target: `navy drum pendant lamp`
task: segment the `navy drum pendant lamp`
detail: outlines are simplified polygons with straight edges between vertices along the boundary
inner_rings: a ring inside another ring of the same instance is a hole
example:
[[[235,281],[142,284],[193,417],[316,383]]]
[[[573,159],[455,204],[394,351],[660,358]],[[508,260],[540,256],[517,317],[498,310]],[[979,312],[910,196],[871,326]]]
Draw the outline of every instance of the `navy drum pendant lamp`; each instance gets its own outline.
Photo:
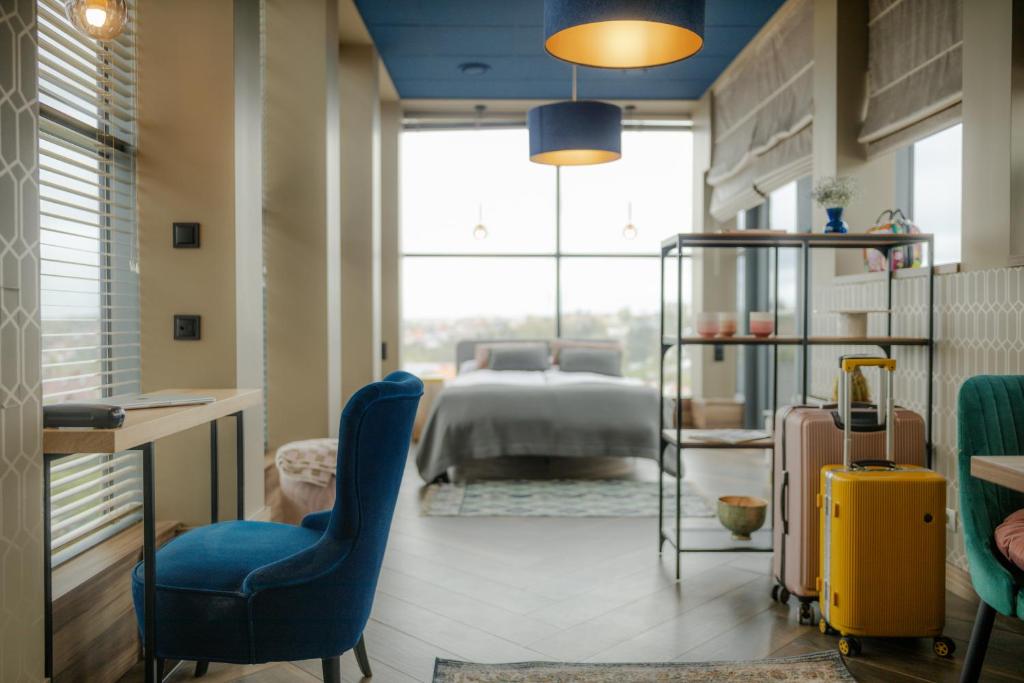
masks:
[[[652,67],[683,60],[697,53],[703,45],[705,10],[705,0],[544,0],[545,49],[552,55],[567,62],[593,67],[626,69]]]
[[[536,107],[528,112],[528,122],[531,162],[560,166],[599,164],[614,161],[621,157],[621,141],[622,111],[618,106],[598,101],[581,100],[560,102]]]

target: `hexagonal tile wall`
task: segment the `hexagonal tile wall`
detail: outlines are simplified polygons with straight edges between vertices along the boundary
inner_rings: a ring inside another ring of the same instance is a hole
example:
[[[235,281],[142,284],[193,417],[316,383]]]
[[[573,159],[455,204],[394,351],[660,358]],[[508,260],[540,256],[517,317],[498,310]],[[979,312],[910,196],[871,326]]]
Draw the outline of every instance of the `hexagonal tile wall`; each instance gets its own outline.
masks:
[[[936,345],[934,372],[931,380],[934,393],[933,420],[934,466],[949,481],[947,506],[956,509],[960,506],[956,462],[957,452],[956,399],[961,384],[970,377],[982,374],[1020,374],[1024,368],[1024,272],[1017,267],[941,275],[935,278],[935,323]],[[922,272],[898,276],[893,285],[893,335],[927,336],[927,279]],[[839,309],[885,308],[885,280],[881,278],[867,282],[839,283],[815,292],[813,310],[822,313]],[[927,404],[927,354],[920,349],[898,347],[893,353],[897,360],[896,397],[901,404],[923,413]],[[835,358],[838,353],[879,353],[874,347],[843,347],[838,349],[814,349],[811,363],[811,394],[818,397],[830,396],[836,372]],[[962,534],[958,531],[947,537],[947,560],[955,566],[967,570]],[[839,334],[838,314],[813,315],[813,334]],[[884,334],[885,315],[869,315],[869,334]],[[877,396],[877,379],[869,377],[873,396]]]
[[[39,681],[43,677],[42,498],[39,280],[36,41],[36,0],[4,1],[0,6],[0,358],[0,482],[0,584],[0,681]]]

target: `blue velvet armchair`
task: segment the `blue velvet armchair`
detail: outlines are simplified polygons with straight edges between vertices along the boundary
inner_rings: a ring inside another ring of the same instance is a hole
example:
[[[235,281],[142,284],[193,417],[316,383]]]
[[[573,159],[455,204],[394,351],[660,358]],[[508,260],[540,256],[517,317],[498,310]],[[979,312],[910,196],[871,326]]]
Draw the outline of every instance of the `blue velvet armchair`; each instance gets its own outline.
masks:
[[[958,400],[958,465],[961,515],[964,530],[966,551],[973,586],[981,601],[961,675],[961,681],[974,682],[979,678],[996,612],[1024,619],[1024,588],[1000,557],[993,540],[994,529],[1009,514],[1024,507],[1024,495],[971,476],[970,460],[975,455],[1024,455],[1024,376],[978,376],[967,380],[961,388]]]
[[[169,659],[197,661],[196,675],[203,675],[210,661],[247,664],[321,658],[325,681],[340,681],[340,654],[354,648],[364,675],[371,675],[361,634],[368,620],[408,450],[414,418],[424,385],[409,373],[397,372],[354,393],[343,411],[340,424],[334,509],[308,515],[299,526],[251,521],[230,521],[197,528],[168,543],[157,553],[156,654],[160,661]],[[133,572],[133,595],[137,617],[142,624],[143,574],[141,562]]]

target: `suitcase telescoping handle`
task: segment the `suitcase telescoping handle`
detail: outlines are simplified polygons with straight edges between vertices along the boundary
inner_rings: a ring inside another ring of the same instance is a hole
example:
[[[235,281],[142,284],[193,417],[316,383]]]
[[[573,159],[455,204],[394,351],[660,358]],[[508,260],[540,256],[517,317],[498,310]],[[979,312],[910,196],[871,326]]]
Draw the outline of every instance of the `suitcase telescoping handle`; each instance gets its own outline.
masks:
[[[851,465],[853,433],[851,428],[852,418],[852,392],[850,388],[852,375],[856,369],[863,367],[878,367],[882,373],[881,392],[878,415],[880,420],[885,419],[885,452],[887,461],[894,461],[894,449],[895,405],[893,395],[893,376],[896,366],[895,360],[890,358],[855,356],[842,356],[840,360],[841,377],[839,399],[843,425],[843,459],[844,467],[849,469]]]

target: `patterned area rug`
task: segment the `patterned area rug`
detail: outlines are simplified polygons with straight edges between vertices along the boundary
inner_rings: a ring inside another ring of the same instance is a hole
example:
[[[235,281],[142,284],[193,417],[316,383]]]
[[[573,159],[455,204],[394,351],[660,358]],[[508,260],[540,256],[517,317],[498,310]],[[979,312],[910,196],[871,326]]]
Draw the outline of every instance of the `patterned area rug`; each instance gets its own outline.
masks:
[[[471,481],[467,484],[433,484],[427,487],[422,503],[422,514],[429,516],[553,517],[656,517],[658,509],[658,495],[657,482],[618,480],[497,480]],[[713,517],[715,513],[691,482],[683,481],[683,517]],[[672,485],[666,484],[665,515],[674,516],[674,479]]]
[[[741,662],[622,664],[578,664],[535,662],[508,664],[480,664],[440,659],[436,660],[433,683],[556,683],[583,681],[590,683],[648,683],[703,682],[707,681],[749,683],[766,681],[779,682],[810,682],[855,681],[837,652],[829,651],[802,656]]]

